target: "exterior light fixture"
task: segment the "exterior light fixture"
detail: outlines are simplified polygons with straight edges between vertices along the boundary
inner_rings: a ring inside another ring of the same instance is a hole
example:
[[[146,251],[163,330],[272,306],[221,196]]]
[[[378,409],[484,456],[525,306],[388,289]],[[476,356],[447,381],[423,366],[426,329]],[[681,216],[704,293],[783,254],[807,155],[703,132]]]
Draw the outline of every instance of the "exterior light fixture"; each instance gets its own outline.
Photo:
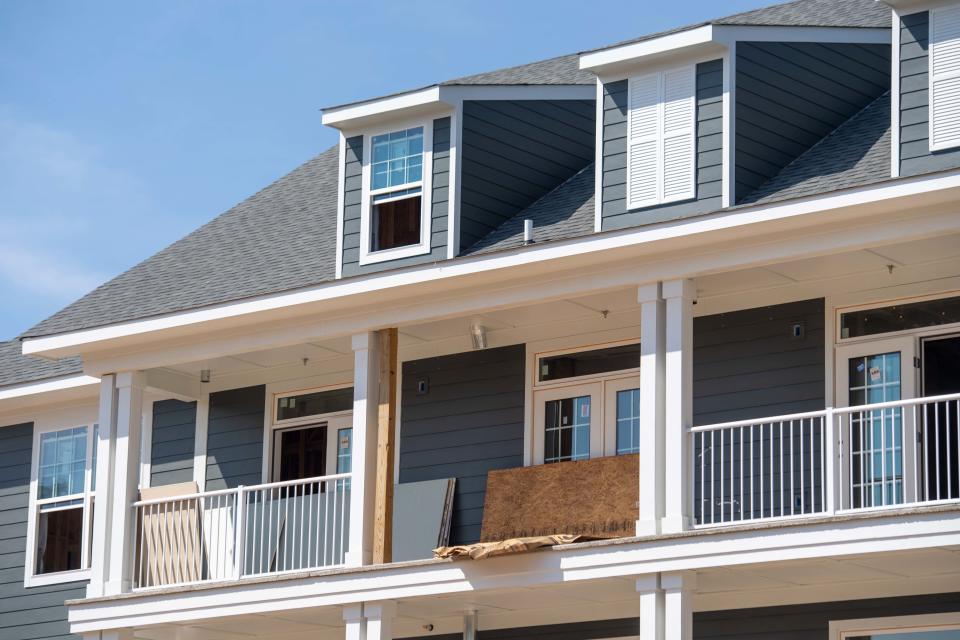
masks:
[[[477,324],[472,324],[470,330],[470,332],[473,349],[478,350],[487,348],[487,340],[486,329],[484,326]]]
[[[200,373],[200,379],[202,383],[209,383],[211,379],[211,373],[209,369],[202,369]]]

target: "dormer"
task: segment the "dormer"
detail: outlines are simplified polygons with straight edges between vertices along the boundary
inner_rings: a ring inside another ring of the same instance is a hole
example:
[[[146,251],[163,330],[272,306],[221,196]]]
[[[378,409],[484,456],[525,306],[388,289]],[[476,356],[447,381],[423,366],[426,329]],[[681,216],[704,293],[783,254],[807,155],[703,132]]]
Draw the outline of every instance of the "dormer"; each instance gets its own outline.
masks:
[[[960,167],[960,2],[922,2],[915,0],[888,0],[893,9],[894,33],[894,72],[896,76],[896,89],[893,94],[893,125],[892,168],[895,175],[908,176]]]
[[[581,68],[597,74],[604,115],[597,135],[602,144],[595,190],[596,232],[685,219],[756,201],[808,152],[871,105],[878,104],[890,88],[890,46],[889,9],[871,0],[852,4],[811,1],[766,8],[581,54]]]
[[[337,277],[347,277],[406,266],[436,262],[466,253],[505,222],[591,164],[595,155],[595,83],[592,74],[579,70],[576,56],[565,57],[460,79],[404,94],[324,110],[323,122],[341,131],[337,267]]]

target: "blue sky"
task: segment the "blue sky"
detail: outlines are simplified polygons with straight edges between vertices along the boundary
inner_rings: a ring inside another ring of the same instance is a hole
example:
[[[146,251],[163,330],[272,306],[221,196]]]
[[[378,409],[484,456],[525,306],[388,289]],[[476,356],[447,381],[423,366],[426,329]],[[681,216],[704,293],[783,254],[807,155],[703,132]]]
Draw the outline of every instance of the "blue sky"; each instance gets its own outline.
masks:
[[[2,0],[0,8],[0,339],[12,338],[102,282],[142,260],[336,142],[336,133],[321,126],[319,108],[421,86],[440,80],[584,50],[655,31],[770,4],[761,0],[648,2],[630,1],[409,0],[404,2],[276,1],[51,2],[43,0]]]

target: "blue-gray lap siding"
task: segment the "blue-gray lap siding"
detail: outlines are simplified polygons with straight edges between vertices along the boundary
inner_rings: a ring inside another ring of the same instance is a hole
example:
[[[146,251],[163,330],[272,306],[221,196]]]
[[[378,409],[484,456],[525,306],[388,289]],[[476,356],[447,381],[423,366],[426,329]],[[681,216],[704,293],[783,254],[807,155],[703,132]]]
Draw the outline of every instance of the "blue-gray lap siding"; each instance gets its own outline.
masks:
[[[820,410],[825,407],[825,365],[824,300],[816,299],[695,318],[693,330],[693,412],[695,426]],[[768,451],[772,441],[775,450],[779,450],[780,430],[760,430],[727,433],[723,441],[706,435],[695,439],[694,516],[702,524],[704,516],[729,519],[742,516],[730,511],[731,497],[736,505],[742,505],[744,516],[756,515],[775,516],[819,510],[822,506],[820,449],[822,444],[819,433],[807,423],[785,428],[783,439],[788,444],[792,440],[797,456],[802,450],[804,463],[793,469],[794,500],[774,505],[761,501],[760,487],[769,487],[772,470],[778,490],[781,482],[789,482],[790,472],[771,469],[769,459],[765,459],[762,475],[760,461],[761,451]],[[754,484],[745,481],[743,496],[737,475],[732,489],[724,484],[722,499],[702,501],[704,483],[709,491],[712,477],[717,499],[721,474],[721,449],[726,472],[732,459],[734,469],[740,469],[740,457],[754,451]],[[791,336],[794,324],[803,325],[805,337],[796,339]],[[748,492],[751,486],[756,487],[753,496]]]
[[[86,582],[75,582],[31,588],[23,587],[28,513],[28,498],[32,457],[33,425],[28,423],[0,427],[0,638],[7,640],[30,640],[42,638],[77,638],[68,633],[67,613],[64,604],[65,600],[84,597]]]
[[[933,152],[929,148],[929,66],[928,50],[929,42],[929,11],[902,16],[900,30],[900,173],[904,176],[960,167],[960,148]]]
[[[829,640],[829,623],[833,620],[841,620],[954,612],[960,609],[960,593],[940,594],[843,601],[771,607],[693,613],[693,637],[697,640],[727,639],[750,640]],[[551,640],[581,640],[635,636],[639,634],[639,617],[496,630],[481,630],[478,635],[479,640],[518,640],[532,638]],[[429,640],[460,640],[462,634],[445,634],[437,636],[429,636]]]
[[[196,402],[186,402],[173,399],[154,402],[151,445],[151,487],[193,481],[193,463],[195,446]]]
[[[510,218],[567,180],[594,160],[596,107],[594,100],[525,100],[521,101],[467,101],[463,102],[462,144],[460,178],[460,250],[466,250]]]
[[[778,173],[791,162],[890,88],[890,46],[875,44],[847,44],[738,42],[736,46],[735,133],[735,202],[748,200],[751,193]]]
[[[602,225],[604,230],[636,226],[694,215],[720,209],[722,204],[723,122],[722,96],[723,92],[723,70],[722,59],[697,64],[696,97],[696,177],[697,181],[695,198],[687,201],[626,211],[627,116],[628,82],[624,80],[605,84],[603,94],[603,116]]]
[[[265,388],[263,385],[210,393],[207,444],[206,490],[217,490],[261,483],[264,428]]]
[[[455,477],[457,480],[451,536],[451,544],[463,544],[479,541],[487,471],[523,466],[524,378],[525,349],[523,344],[413,361],[404,362],[402,371],[399,479],[401,483]],[[419,381],[427,381],[428,393],[417,394]]]
[[[359,262],[359,252],[360,242],[370,240],[361,238],[360,227],[362,204],[362,168],[364,140],[362,135],[346,139],[344,178],[344,212],[342,258],[342,276],[344,277],[410,265],[439,261],[447,257],[448,231],[450,153],[451,133],[451,117],[432,120],[433,149],[431,198],[427,205],[431,207],[431,251],[427,254],[361,266]]]

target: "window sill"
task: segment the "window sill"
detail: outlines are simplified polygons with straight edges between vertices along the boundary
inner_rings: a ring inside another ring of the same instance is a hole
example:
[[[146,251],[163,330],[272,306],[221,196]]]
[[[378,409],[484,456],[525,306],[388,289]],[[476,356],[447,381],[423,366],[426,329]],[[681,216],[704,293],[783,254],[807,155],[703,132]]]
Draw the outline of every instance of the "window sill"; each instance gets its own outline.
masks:
[[[422,242],[415,245],[410,245],[391,249],[387,249],[374,252],[361,252],[359,259],[359,263],[361,266],[380,263],[405,258],[429,254],[431,249],[428,242]]]
[[[66,571],[47,574],[33,575],[27,575],[24,579],[24,587],[27,588],[44,586],[74,582],[81,581],[89,581],[91,577],[91,569],[83,569],[81,570]]]

